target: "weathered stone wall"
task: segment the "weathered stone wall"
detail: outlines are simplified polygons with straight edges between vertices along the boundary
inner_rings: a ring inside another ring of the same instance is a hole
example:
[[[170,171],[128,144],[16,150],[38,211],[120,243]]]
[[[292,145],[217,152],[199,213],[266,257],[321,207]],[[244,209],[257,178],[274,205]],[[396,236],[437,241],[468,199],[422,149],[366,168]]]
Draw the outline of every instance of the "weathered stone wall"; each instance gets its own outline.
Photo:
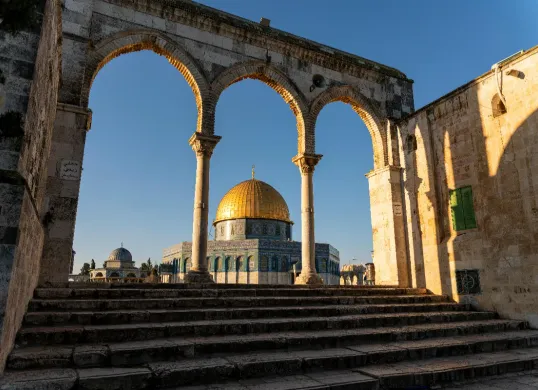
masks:
[[[4,89],[6,100],[2,112],[12,110],[22,113],[25,122],[24,135],[11,137],[0,136],[0,315],[0,372],[10,350],[30,298],[37,283],[44,235],[40,212],[44,197],[47,164],[52,134],[52,124],[54,120],[60,75],[61,47],[61,15],[59,1],[50,0],[45,3],[44,14],[41,25],[35,32],[22,32],[16,37],[4,34],[0,36],[0,63],[7,77]]]
[[[457,299],[473,303],[483,309],[498,311],[502,316],[528,320],[534,327],[538,327],[538,92],[538,48],[534,48],[502,65],[498,80],[506,100],[506,113],[499,113],[495,97],[498,93],[496,77],[492,71],[420,110],[400,124],[402,148],[400,157],[405,166],[404,182],[407,229],[409,238],[409,254],[412,282],[414,286],[426,287],[436,293],[450,294]],[[456,232],[451,215],[449,191],[471,185],[477,227]],[[469,294],[458,294],[456,271],[469,270],[467,282],[480,283],[480,290]],[[473,270],[478,270],[478,279],[473,274]]]

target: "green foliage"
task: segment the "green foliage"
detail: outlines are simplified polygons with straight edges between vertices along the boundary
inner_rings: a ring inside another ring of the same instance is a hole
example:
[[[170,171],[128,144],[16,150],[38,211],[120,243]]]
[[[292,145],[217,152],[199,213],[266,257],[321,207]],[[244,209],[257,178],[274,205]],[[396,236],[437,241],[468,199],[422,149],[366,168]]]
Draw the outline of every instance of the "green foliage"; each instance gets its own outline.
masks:
[[[78,275],[89,275],[90,273],[90,264],[88,263],[84,263],[80,271],[80,274]]]
[[[94,259],[92,259],[91,262],[90,269],[94,270],[96,266]]]
[[[38,22],[39,13],[38,12],[41,1],[39,0],[0,0],[0,18],[3,20],[0,24],[0,29],[13,35],[15,35],[22,30],[30,29],[36,26]]]
[[[21,113],[13,111],[8,111],[0,115],[0,136],[9,137],[16,137],[24,135],[23,122],[23,118]]]

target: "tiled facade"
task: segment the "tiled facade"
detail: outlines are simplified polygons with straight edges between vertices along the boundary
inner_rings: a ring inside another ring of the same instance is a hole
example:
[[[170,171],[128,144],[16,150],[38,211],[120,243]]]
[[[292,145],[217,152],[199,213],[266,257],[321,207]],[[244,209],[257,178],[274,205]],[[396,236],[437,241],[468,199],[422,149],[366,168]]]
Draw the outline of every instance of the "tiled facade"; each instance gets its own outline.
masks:
[[[278,241],[271,239],[248,239],[244,240],[216,241],[208,241],[208,256],[209,272],[217,283],[285,284],[293,284],[295,279],[294,264],[297,275],[301,270],[301,243],[293,241]],[[337,285],[340,281],[340,273],[339,252],[329,244],[316,244],[316,267],[317,271],[326,284]],[[190,268],[191,250],[191,243],[184,242],[168,248],[163,251],[163,263],[174,264],[174,273],[176,277],[170,280],[181,282]]]

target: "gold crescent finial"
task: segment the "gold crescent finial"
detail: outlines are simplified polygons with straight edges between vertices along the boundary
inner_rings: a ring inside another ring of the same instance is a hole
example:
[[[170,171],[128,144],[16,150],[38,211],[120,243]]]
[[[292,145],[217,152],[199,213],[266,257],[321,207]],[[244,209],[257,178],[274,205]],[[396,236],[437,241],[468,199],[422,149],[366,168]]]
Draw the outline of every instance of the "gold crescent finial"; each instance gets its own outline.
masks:
[[[256,178],[255,177],[255,165],[252,165],[252,179]]]

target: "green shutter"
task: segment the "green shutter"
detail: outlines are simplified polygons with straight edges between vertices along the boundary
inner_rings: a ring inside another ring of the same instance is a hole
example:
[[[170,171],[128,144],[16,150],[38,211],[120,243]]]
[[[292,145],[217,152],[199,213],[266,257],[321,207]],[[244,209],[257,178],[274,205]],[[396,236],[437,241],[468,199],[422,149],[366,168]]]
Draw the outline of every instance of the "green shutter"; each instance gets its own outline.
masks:
[[[477,228],[473,204],[472,189],[470,186],[468,187],[461,188],[461,195],[463,206],[463,211],[465,224],[465,228],[468,229]]]
[[[465,223],[464,218],[463,207],[460,189],[456,190],[450,190],[450,204],[453,224],[453,228],[457,231],[464,230],[465,228]]]

